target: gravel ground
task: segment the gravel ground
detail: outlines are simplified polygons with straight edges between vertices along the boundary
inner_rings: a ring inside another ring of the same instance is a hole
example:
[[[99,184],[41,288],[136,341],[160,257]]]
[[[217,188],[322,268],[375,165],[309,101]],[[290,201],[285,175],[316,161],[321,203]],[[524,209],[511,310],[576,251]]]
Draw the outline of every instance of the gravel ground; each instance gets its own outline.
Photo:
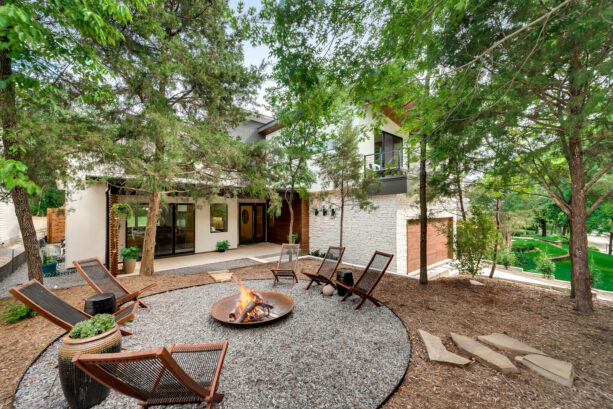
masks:
[[[341,304],[338,296],[328,297],[319,296],[318,290],[304,291],[304,284],[275,286],[275,290],[290,295],[295,301],[294,311],[286,318],[270,325],[247,329],[224,326],[211,318],[209,314],[210,307],[219,299],[236,293],[236,287],[232,282],[191,288],[147,297],[148,310],[140,310],[136,320],[128,327],[135,335],[124,338],[123,346],[129,351],[153,348],[162,345],[230,341],[219,389],[227,394],[218,408],[301,408],[314,407],[337,408],[374,408],[379,406],[396,387],[404,375],[410,358],[410,345],[405,327],[397,316],[385,307],[377,308],[368,303],[359,311],[353,311],[357,296]],[[15,395],[15,408],[66,408],[55,366],[60,342],[55,342],[27,371]],[[137,401],[113,392],[98,408],[137,407]],[[271,290],[270,279],[244,282],[257,290]],[[197,405],[181,405],[180,408],[201,407]]]
[[[44,283],[47,288],[54,289],[68,287],[85,283],[82,277],[73,269],[66,271],[64,263],[60,262],[57,267],[58,272],[63,274],[53,277],[44,277]],[[0,283],[0,298],[10,297],[8,290],[24,283],[28,281],[27,267],[27,263],[24,263],[8,277]]]

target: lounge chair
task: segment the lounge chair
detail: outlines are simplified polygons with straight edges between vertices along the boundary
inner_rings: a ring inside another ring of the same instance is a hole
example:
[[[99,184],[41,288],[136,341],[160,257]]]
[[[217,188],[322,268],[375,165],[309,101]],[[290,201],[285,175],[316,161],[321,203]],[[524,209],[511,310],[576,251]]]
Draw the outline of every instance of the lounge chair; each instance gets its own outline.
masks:
[[[224,398],[224,393],[217,393],[218,383],[228,344],[227,341],[219,344],[191,345],[173,345],[168,349],[163,347],[145,351],[135,352],[93,354],[76,354],[72,362],[97,381],[121,393],[139,400],[139,404],[144,408],[151,405],[176,404],[194,402],[208,402],[207,409],[211,408],[214,402],[219,402]]]
[[[283,244],[276,268],[271,269],[274,277],[273,288],[278,281],[279,283],[279,278],[289,278],[298,282],[298,280],[295,272],[298,260],[300,249],[300,244]],[[292,285],[295,283],[292,280]]]
[[[14,297],[48,320],[68,331],[77,323],[91,318],[91,316],[83,311],[76,308],[62,300],[36,280],[34,279],[26,283],[11,289],[9,291]],[[132,302],[119,310],[114,314],[116,323],[120,325],[134,318],[138,307],[138,302]],[[129,331],[121,330],[123,335],[131,335]]]
[[[98,293],[113,293],[116,297],[118,306],[130,301],[137,301],[143,309],[148,307],[137,298],[143,293],[158,284],[154,283],[139,290],[134,292],[130,292],[109,272],[101,261],[97,258],[92,258],[88,259],[72,261],[77,270],[90,286]]]
[[[341,247],[330,246],[327,251],[317,271],[313,273],[302,271],[310,280],[306,288],[307,291],[315,281],[316,284],[328,283],[333,284],[334,276],[338,267],[340,264],[345,248]]]
[[[378,307],[380,306],[379,302],[372,296],[373,291],[385,273],[394,255],[376,251],[370,261],[361,274],[353,286],[349,286],[341,282],[335,281],[335,285],[340,286],[349,291],[340,301],[345,301],[352,293],[361,297],[362,299],[354,308],[354,310],[359,309],[366,300],[370,300],[372,302]]]

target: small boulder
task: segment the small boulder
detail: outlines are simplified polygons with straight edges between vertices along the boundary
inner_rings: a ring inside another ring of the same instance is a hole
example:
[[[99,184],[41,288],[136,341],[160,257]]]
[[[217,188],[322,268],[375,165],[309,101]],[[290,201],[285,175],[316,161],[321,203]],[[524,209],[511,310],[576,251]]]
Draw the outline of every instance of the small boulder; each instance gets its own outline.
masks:
[[[324,286],[322,290],[322,294],[325,296],[331,296],[334,294],[335,288],[330,284],[328,284]]]

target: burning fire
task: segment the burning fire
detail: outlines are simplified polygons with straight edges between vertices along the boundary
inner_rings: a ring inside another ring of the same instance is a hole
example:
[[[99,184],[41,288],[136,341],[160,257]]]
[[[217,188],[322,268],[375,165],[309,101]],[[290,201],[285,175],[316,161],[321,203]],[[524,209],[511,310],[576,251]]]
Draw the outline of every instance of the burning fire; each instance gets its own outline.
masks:
[[[268,316],[273,306],[266,304],[259,294],[254,289],[244,286],[241,280],[234,276],[233,281],[239,286],[239,298],[233,311],[229,314],[229,318],[234,321],[241,322],[246,322],[256,320]]]

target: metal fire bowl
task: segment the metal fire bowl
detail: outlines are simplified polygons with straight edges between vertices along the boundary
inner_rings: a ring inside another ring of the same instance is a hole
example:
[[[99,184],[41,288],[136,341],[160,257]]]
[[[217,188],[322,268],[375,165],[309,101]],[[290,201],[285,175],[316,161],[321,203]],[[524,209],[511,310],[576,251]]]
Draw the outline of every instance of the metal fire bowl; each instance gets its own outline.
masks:
[[[281,293],[263,291],[257,291],[265,303],[275,306],[270,311],[270,315],[256,321],[250,321],[239,323],[229,319],[229,315],[234,309],[239,298],[238,294],[221,299],[214,304],[211,309],[211,315],[220,322],[239,326],[249,326],[258,325],[275,321],[289,314],[294,309],[294,301],[288,296]]]

